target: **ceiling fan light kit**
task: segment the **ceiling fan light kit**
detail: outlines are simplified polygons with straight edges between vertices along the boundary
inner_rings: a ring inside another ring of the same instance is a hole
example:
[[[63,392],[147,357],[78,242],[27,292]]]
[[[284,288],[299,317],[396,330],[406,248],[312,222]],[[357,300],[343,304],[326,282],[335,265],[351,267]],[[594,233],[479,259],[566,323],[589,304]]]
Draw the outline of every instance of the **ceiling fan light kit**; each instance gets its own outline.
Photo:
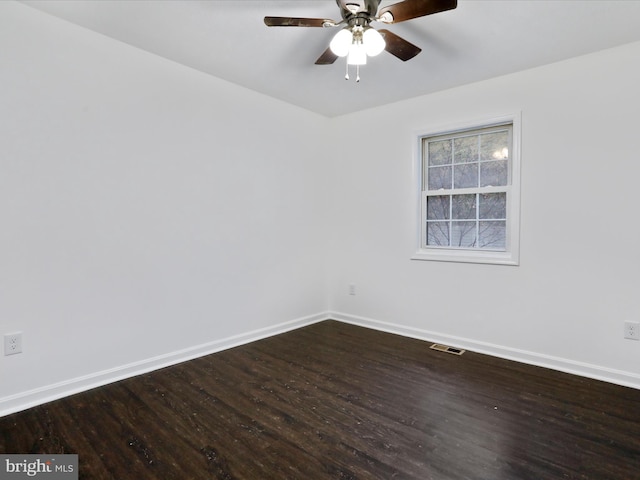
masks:
[[[373,57],[385,50],[403,61],[407,61],[420,53],[421,49],[386,29],[378,30],[371,27],[370,23],[375,21],[388,24],[392,24],[456,8],[458,0],[406,0],[379,9],[380,0],[364,0],[354,1],[336,0],[341,12],[342,20],[338,22],[328,19],[285,17],[265,17],[264,22],[268,26],[322,27],[331,28],[347,24],[332,39],[328,48],[315,63],[319,65],[333,64],[338,57],[347,57],[347,72],[345,79],[349,80],[348,65],[355,65],[358,71],[356,82],[360,80],[359,67],[366,64],[368,56]]]
[[[357,76],[356,81],[359,82],[359,66],[366,64],[368,55],[370,57],[379,55],[385,48],[386,43],[380,33],[371,27],[364,27],[356,25],[352,27],[347,27],[339,31],[333,38],[330,44],[330,50],[339,57],[347,57],[347,71],[344,79],[349,79],[348,66],[354,64],[357,68]]]
[[[339,57],[349,56],[356,50],[361,50],[365,52],[367,56],[377,56],[385,49],[386,43],[380,33],[374,29],[369,27],[365,29],[362,27],[356,26],[352,28],[346,28],[337,33],[333,38],[330,44],[331,51]]]

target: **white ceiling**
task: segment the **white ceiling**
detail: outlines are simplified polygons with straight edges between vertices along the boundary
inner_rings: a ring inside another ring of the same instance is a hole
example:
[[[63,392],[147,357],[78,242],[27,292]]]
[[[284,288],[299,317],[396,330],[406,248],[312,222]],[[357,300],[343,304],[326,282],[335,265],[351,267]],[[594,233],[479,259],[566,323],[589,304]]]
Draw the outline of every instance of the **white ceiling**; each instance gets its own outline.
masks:
[[[345,59],[339,59],[332,65],[318,66],[313,63],[327,47],[336,29],[312,28],[267,28],[262,21],[265,15],[341,19],[335,0],[281,0],[275,1],[225,0],[23,0],[25,4],[131,45],[201,71],[329,117],[340,115],[501,75],[640,40],[640,0],[459,0],[457,9],[384,27],[421,47],[422,53],[405,63],[385,52],[369,61],[361,70],[362,82],[344,81]],[[398,2],[383,0],[382,6]]]

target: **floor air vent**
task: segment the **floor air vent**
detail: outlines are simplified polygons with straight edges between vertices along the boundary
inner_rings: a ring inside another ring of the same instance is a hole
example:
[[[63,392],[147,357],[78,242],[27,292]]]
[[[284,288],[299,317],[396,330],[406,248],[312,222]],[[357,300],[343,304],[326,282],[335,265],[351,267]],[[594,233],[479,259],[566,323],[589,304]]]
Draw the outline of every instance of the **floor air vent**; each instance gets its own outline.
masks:
[[[439,351],[453,354],[458,355],[462,355],[465,351],[465,350],[445,345],[439,344],[434,344],[429,348]]]

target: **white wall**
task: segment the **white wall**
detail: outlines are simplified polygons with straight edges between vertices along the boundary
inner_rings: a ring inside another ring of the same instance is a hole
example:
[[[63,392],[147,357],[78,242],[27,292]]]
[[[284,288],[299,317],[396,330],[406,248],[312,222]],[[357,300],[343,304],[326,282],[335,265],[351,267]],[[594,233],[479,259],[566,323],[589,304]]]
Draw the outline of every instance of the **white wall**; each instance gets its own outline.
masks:
[[[640,247],[640,226],[636,196],[640,174],[638,147],[638,120],[640,73],[640,42],[611,50],[339,118],[332,123],[335,135],[340,136],[345,157],[334,162],[332,199],[333,237],[331,251],[331,308],[340,319],[425,338],[640,387],[640,342],[623,339],[623,320],[640,320]],[[416,187],[413,131],[484,119],[521,111],[522,119],[521,265],[517,267],[408,260],[416,248]],[[357,127],[364,141],[352,142],[348,137]],[[348,296],[348,284],[356,284],[356,296]]]
[[[178,65],[85,30],[13,2],[0,3],[0,333],[22,331],[24,354],[0,358],[0,414],[73,390],[308,322],[313,315],[326,311],[327,295],[325,268],[325,166],[310,146],[329,120]]]

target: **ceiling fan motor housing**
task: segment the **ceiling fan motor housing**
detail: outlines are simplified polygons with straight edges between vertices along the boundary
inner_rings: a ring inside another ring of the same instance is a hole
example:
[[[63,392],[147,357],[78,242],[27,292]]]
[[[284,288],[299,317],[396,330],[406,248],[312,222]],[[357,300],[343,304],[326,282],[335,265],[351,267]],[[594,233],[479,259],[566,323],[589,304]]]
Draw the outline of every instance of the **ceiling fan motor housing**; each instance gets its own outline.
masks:
[[[343,19],[348,21],[350,24],[353,17],[365,18],[368,20],[367,25],[376,17],[380,0],[364,0],[343,2],[343,0],[336,0],[337,3],[341,10]]]

